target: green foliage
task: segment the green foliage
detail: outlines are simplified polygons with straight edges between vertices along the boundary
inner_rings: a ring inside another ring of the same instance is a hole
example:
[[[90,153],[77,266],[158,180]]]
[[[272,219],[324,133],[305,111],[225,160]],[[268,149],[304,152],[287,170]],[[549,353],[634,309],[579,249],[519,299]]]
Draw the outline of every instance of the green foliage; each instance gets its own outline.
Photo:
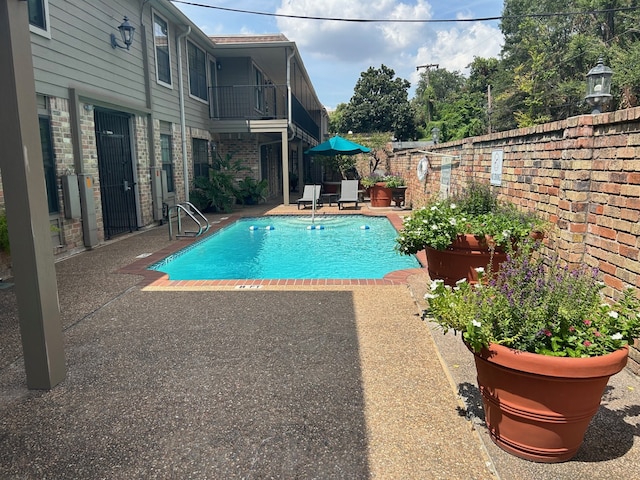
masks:
[[[345,134],[350,131],[359,133],[374,132],[393,132],[394,136],[401,140],[410,140],[415,138],[416,132],[413,113],[408,100],[408,91],[410,84],[407,80],[395,78],[395,71],[381,64],[380,69],[370,68],[362,73],[354,89],[354,94],[347,105],[338,107],[331,121],[331,126],[334,131]]]
[[[640,61],[640,11],[632,0],[562,0],[505,0],[500,27],[504,36],[504,43],[499,59],[475,58],[469,66],[469,77],[442,69],[423,71],[412,102],[417,127],[424,139],[431,139],[431,129],[436,126],[440,128],[442,141],[454,140],[489,132],[531,126],[590,112],[592,108],[585,103],[585,76],[601,56],[614,71],[611,109],[635,107],[640,103],[640,70],[636,67]],[[583,14],[561,15],[547,15],[554,12],[586,12]],[[611,12],[607,9],[632,7],[628,10]],[[491,86],[491,109],[488,103],[488,90]]]
[[[238,194],[235,182],[239,172],[249,170],[243,164],[241,160],[233,160],[231,154],[227,154],[224,158],[218,155],[213,158],[213,164],[209,166],[208,177],[198,177],[194,179],[194,189],[190,191],[190,201],[201,211],[208,210],[230,212]]]
[[[370,174],[360,179],[360,181],[361,185],[365,188],[369,188],[373,186],[377,183],[383,181],[383,177],[380,175],[374,174]]]
[[[445,332],[451,329],[462,333],[464,339],[476,353],[493,342],[518,350],[553,356],[584,357],[603,355],[614,351],[630,343],[640,335],[640,302],[632,289],[627,290],[619,301],[612,304],[604,303],[600,292],[604,285],[598,281],[598,270],[585,268],[569,269],[554,258],[548,259],[534,252],[534,243],[528,243],[511,255],[498,272],[491,272],[485,276],[482,269],[478,269],[480,282],[474,286],[461,279],[453,289],[439,280],[432,282],[430,292],[424,297],[429,301],[425,316],[440,325]]]
[[[268,181],[265,179],[258,181],[251,177],[246,177],[237,184],[237,199],[244,204],[254,205],[266,200],[266,196],[268,191]]]
[[[396,188],[404,186],[405,184],[404,178],[400,176],[392,175],[388,175],[382,178],[385,183],[386,188]]]
[[[462,196],[455,198],[433,201],[421,209],[415,211],[404,219],[402,229],[396,239],[396,250],[403,254],[414,254],[428,246],[435,249],[444,250],[460,235],[469,234],[486,239],[490,246],[508,249],[530,236],[531,232],[542,230],[544,223],[532,213],[522,212],[509,202],[500,203],[492,196],[488,186],[472,183]]]
[[[0,211],[0,251],[4,251],[8,253],[10,252],[10,248],[8,232],[8,226],[6,214],[4,211]]]

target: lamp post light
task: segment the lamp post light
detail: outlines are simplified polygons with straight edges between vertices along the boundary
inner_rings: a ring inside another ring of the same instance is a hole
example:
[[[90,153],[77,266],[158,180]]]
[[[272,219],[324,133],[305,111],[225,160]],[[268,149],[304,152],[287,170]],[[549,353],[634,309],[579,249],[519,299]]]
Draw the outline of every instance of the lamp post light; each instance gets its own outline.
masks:
[[[601,108],[607,105],[611,100],[612,96],[610,92],[611,88],[611,79],[613,72],[610,68],[604,65],[602,57],[600,57],[596,66],[591,69],[586,76],[587,78],[587,94],[585,98],[588,104],[593,107],[592,114],[597,114],[601,113]]]
[[[438,127],[434,127],[431,131],[432,135],[432,140],[434,144],[438,144],[440,139],[440,130]]]

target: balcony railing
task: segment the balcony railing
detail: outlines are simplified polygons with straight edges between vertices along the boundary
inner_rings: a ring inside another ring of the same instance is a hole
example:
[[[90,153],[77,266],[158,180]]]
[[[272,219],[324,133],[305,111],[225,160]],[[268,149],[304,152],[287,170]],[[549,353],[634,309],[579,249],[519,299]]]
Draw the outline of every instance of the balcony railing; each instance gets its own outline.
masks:
[[[287,85],[276,85],[270,84],[261,86],[249,85],[241,85],[210,87],[210,117],[217,120],[233,120],[244,119],[265,120],[288,119]],[[319,140],[320,130],[319,126],[310,114],[293,95],[292,108],[292,122],[315,138]]]
[[[286,119],[288,114],[287,103],[287,85],[267,85],[261,86],[235,85],[233,86],[226,86],[210,87],[211,94],[210,99],[210,114],[211,118],[223,120],[236,119]]]

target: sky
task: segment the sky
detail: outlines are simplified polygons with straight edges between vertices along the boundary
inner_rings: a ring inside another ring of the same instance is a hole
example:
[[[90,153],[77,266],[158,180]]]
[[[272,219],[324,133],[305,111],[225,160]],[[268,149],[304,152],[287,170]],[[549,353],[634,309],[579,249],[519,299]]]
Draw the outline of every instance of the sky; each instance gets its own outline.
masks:
[[[498,20],[475,22],[462,22],[458,20],[501,16],[503,0],[219,0],[188,0],[193,3],[233,9],[279,14],[337,18],[386,19],[454,20],[450,22],[424,23],[358,23],[323,20],[298,19],[230,12],[200,6],[175,3],[202,31],[209,35],[282,33],[296,44],[319,99],[327,109],[332,110],[340,103],[348,103],[360,74],[370,67],[379,68],[382,64],[393,69],[396,75],[410,81],[409,99],[413,96],[419,77],[418,66],[436,64],[441,68],[466,74],[474,57],[498,57],[503,41]]]

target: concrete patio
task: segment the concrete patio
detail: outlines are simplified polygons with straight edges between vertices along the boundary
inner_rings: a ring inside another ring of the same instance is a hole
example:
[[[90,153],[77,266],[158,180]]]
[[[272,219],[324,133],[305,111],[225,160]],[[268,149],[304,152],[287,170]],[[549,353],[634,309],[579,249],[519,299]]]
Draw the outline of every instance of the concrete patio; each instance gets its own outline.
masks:
[[[588,431],[584,445],[574,460],[556,465],[535,464],[510,456],[493,445],[484,429],[471,355],[456,337],[445,336],[419,318],[428,279],[422,270],[409,275],[404,285],[263,286],[259,289],[215,288],[153,291],[143,277],[122,272],[142,255],[176,247],[163,226],[134,234],[56,263],[68,371],[66,380],[51,391],[27,391],[13,288],[5,282],[0,291],[0,478],[32,479],[157,478],[341,478],[490,479],[631,478],[640,461],[638,416],[640,412],[640,381],[626,370],[612,379],[601,408]],[[295,207],[241,209],[238,214],[295,213]],[[337,207],[323,206],[324,213],[337,212]],[[358,213],[373,212],[366,204]]]

